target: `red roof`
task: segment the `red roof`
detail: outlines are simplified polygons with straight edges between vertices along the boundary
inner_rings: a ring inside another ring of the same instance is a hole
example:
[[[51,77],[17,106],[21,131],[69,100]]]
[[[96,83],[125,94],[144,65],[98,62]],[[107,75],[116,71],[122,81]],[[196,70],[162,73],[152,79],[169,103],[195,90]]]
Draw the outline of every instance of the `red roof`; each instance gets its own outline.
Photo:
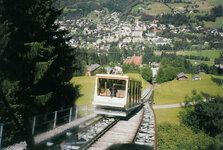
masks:
[[[153,29],[152,31],[157,33],[158,32],[164,32],[161,30]]]
[[[128,59],[124,60],[124,63],[127,64],[132,64],[132,63],[136,65],[142,65],[142,56],[134,56],[130,59]]]

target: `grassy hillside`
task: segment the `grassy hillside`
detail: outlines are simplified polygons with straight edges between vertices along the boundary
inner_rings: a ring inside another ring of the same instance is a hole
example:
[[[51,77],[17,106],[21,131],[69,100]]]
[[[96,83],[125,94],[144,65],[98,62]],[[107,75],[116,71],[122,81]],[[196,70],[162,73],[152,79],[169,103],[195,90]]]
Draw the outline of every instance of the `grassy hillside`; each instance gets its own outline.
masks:
[[[217,17],[215,22],[208,21],[210,22],[204,21],[204,23],[206,27],[215,28],[222,28],[223,26],[223,17]]]
[[[143,86],[142,90],[144,90],[149,87],[151,86],[151,84],[142,78],[140,74],[134,73],[127,73],[126,75],[128,76],[139,80],[142,81],[142,86]]]
[[[155,105],[172,104],[176,103],[180,103],[184,102],[184,99],[186,95],[190,96],[193,89],[195,89],[199,92],[201,92],[201,91],[212,95],[216,95],[218,94],[221,96],[223,96],[223,86],[219,86],[211,80],[211,75],[200,75],[201,79],[200,81],[191,81],[192,75],[188,75],[189,77],[190,78],[186,81],[181,81],[175,80],[164,83],[160,85],[155,88],[155,93],[154,97]],[[222,79],[223,79],[223,77],[218,77]]]
[[[202,50],[201,53],[202,56],[207,57],[211,59],[214,59],[219,57],[220,56],[220,52],[223,50]],[[191,55],[197,56],[201,55],[197,52],[199,51],[180,51],[176,53],[179,55],[189,55],[187,56]]]
[[[202,61],[196,60],[186,59],[190,61],[192,65],[197,65],[197,62],[200,62],[208,65],[209,66],[213,66],[214,64],[214,60],[206,61]]]
[[[80,85],[80,92],[81,96],[76,100],[75,104],[78,106],[87,104],[91,104],[93,99],[94,91],[95,80],[95,76],[92,76],[88,77],[73,77],[70,82],[74,85]]]
[[[80,85],[80,92],[81,96],[76,100],[75,104],[78,106],[82,105],[91,104],[93,100],[94,92],[95,80],[95,76],[86,77],[88,76],[84,77],[73,77],[70,82],[74,85]],[[132,73],[130,74],[125,74],[131,77],[135,78],[142,81],[143,90],[144,89],[150,86],[150,84],[142,78],[140,74]]]
[[[145,13],[149,15],[160,15],[162,13],[170,13],[171,12],[170,8],[169,8],[165,5],[163,3],[156,2],[154,3],[150,4],[152,5],[148,5],[149,10],[146,10]]]
[[[155,109],[156,118],[157,122],[157,124],[161,124],[166,122],[179,125],[180,123],[178,116],[179,111],[182,111],[182,108],[168,108],[166,109]]]

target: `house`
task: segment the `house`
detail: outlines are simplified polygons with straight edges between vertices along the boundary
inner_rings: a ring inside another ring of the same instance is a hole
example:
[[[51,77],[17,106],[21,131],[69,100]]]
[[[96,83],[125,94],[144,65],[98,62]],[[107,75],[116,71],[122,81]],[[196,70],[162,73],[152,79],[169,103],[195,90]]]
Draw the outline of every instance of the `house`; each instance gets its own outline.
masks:
[[[182,72],[181,73],[177,75],[177,80],[179,80],[183,81],[188,79],[188,76]]]
[[[138,66],[142,65],[142,56],[134,56],[132,57],[127,57],[127,59],[125,59],[123,63],[126,64],[132,64],[132,63],[136,65],[140,65]]]
[[[201,78],[197,75],[196,75],[192,77],[192,80],[201,80]]]
[[[219,68],[221,71],[223,68],[223,64],[216,64],[215,67]]]
[[[155,68],[151,67],[153,77],[155,77],[157,75],[159,68],[160,67],[153,67]]]
[[[113,70],[112,67],[105,67],[105,69],[107,72],[107,74],[112,74]]]
[[[115,74],[119,74],[122,73],[123,69],[121,67],[117,66],[115,66],[114,71]]]
[[[92,64],[89,66],[87,66],[87,70],[86,75],[89,76],[93,75],[95,71],[99,68],[100,68],[100,65],[98,64]]]

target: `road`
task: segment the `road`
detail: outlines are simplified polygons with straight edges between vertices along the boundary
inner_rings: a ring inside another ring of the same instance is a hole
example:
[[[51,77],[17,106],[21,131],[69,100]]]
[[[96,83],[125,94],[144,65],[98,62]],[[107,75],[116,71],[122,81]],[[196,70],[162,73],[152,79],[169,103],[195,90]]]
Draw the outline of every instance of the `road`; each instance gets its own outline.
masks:
[[[179,104],[174,104],[160,105],[153,105],[153,109],[160,109],[171,108],[175,108],[180,107],[184,105],[184,103],[177,103]]]

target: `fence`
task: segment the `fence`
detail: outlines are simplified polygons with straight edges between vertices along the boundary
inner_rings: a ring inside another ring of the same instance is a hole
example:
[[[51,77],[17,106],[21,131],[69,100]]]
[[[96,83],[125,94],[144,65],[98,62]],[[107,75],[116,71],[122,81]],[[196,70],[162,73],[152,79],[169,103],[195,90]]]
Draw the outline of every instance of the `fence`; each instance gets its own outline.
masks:
[[[89,105],[83,105],[85,106],[74,107],[63,109],[53,112],[40,115],[30,118],[30,121],[32,125],[30,128],[31,131],[33,136],[43,133],[70,122],[90,114],[93,112],[93,107]],[[5,123],[0,123],[0,150],[1,150],[1,147],[6,147],[12,144],[12,140],[11,142],[10,139],[15,139],[17,140],[13,142],[20,142],[22,141],[20,133],[16,128],[14,122],[9,122]]]

